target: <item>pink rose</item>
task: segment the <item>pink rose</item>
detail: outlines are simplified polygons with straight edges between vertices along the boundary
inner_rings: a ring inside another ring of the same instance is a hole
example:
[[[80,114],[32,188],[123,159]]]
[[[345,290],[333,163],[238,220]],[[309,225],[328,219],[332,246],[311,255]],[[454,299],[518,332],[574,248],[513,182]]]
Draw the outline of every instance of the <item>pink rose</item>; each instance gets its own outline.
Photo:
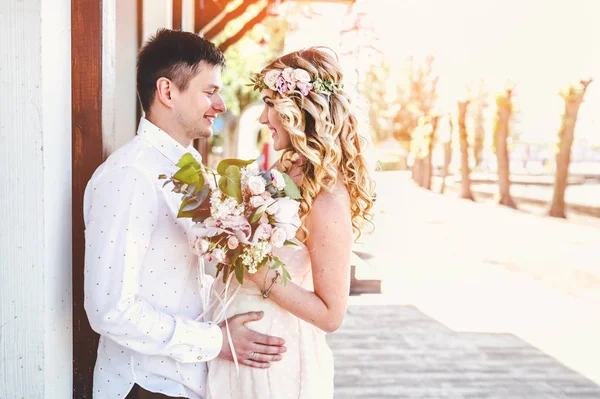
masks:
[[[209,242],[203,238],[199,238],[197,237],[192,243],[192,252],[198,256],[200,256],[204,254],[208,251],[209,246]]]
[[[312,83],[298,82],[297,85],[298,89],[299,89],[303,96],[307,96],[312,89],[313,89],[313,85]]]
[[[276,85],[276,89],[280,94],[284,94],[287,93],[290,89],[288,83],[283,77],[284,76],[279,76],[279,77],[276,82],[275,87]]]
[[[237,248],[239,245],[239,241],[237,237],[235,236],[230,236],[228,239],[227,244],[229,248],[229,249],[233,250]]]
[[[287,236],[285,230],[281,228],[275,228],[272,232],[271,236],[270,241],[273,246],[277,248],[281,248],[284,244],[287,238]]]
[[[272,230],[272,226],[269,224],[259,224],[256,229],[255,231],[254,240],[255,242],[260,239],[267,240],[271,237]]]

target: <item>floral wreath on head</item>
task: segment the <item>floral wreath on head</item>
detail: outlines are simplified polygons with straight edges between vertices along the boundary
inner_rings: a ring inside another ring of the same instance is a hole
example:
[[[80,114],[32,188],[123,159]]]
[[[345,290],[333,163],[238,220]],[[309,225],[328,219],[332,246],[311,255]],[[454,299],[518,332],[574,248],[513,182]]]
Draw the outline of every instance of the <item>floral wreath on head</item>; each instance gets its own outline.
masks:
[[[307,96],[311,92],[331,94],[342,89],[344,84],[330,80],[324,80],[317,77],[311,78],[310,74],[305,69],[288,67],[282,70],[270,70],[263,74],[256,74],[251,80],[254,90],[261,91],[267,89],[279,92],[282,96],[297,88],[303,96]]]

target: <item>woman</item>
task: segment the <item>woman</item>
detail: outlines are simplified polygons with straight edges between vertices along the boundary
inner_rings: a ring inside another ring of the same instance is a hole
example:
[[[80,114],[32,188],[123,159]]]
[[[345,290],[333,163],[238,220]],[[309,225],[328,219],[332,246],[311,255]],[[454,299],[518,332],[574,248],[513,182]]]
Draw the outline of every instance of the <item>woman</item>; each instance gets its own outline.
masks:
[[[246,274],[244,283],[227,309],[227,317],[241,312],[263,310],[265,316],[257,322],[248,323],[248,327],[260,332],[282,337],[286,340],[287,351],[281,361],[270,364],[254,353],[241,361],[263,363],[266,370],[240,366],[238,371],[233,363],[218,358],[209,364],[208,397],[217,399],[230,398],[331,398],[333,394],[333,358],[325,340],[325,333],[333,332],[341,325],[346,311],[349,292],[350,260],[353,236],[359,237],[362,223],[369,220],[374,186],[369,174],[362,149],[365,143],[358,133],[358,123],[348,96],[342,87],[342,73],[335,57],[317,47],[281,56],[267,66],[254,80],[255,88],[260,90],[265,106],[259,121],[270,129],[275,150],[282,151],[281,160],[274,166],[290,175],[302,192],[300,213],[302,224],[297,237],[298,247],[273,248],[273,252],[284,262],[293,279],[283,287],[279,271],[264,267],[254,274]],[[214,287],[216,291],[224,291],[219,278]]]

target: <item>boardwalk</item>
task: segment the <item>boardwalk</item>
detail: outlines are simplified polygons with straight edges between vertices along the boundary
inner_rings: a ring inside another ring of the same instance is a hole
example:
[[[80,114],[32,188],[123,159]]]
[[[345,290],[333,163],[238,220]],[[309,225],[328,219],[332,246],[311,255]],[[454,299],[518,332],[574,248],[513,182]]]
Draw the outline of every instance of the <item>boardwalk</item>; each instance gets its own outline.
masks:
[[[600,399],[600,264],[597,260],[600,228],[535,216],[487,204],[475,204],[433,194],[414,188],[406,178],[397,174],[385,174],[378,177],[377,231],[363,240],[361,251],[372,254],[371,267],[362,278],[380,276],[384,294],[353,297],[343,327],[328,338],[336,360],[336,398],[420,398],[526,399],[559,398]]]
[[[514,399],[518,398],[535,399],[563,398],[600,399],[600,387],[560,363],[512,334],[501,334],[456,332],[424,314],[413,306],[365,306],[355,305],[350,308],[342,329],[329,337],[336,364],[336,398],[431,398]]]

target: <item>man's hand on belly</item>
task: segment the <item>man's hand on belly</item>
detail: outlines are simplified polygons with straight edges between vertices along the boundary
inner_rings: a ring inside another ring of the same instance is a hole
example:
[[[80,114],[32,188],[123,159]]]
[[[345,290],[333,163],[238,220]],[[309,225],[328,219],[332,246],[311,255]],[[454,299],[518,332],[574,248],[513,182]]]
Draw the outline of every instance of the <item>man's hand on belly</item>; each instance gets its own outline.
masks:
[[[248,328],[245,324],[252,321],[260,320],[263,316],[263,312],[248,312],[250,313],[239,314],[228,319],[229,330],[238,361],[239,363],[250,367],[259,368],[266,368],[270,367],[270,363],[282,360],[282,354],[286,352],[285,341],[281,338],[258,333]],[[223,340],[222,347],[219,357],[233,362],[233,356],[229,344],[227,335],[226,322],[218,324],[222,331]]]

